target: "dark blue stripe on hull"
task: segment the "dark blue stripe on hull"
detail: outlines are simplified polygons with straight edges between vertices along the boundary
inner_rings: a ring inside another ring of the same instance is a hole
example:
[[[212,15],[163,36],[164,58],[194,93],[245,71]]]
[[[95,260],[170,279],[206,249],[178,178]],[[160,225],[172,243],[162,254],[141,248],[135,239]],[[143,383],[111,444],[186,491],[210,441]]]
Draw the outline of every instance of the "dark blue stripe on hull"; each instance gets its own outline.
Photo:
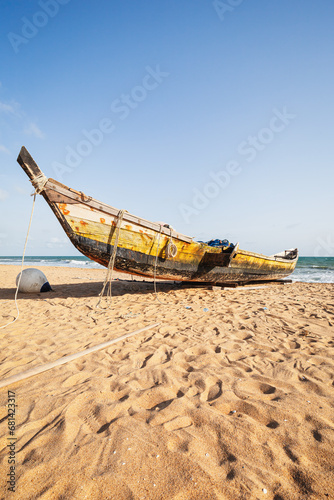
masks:
[[[218,266],[210,266],[207,264],[200,264],[198,265],[182,263],[168,259],[158,257],[156,275],[157,279],[165,279],[181,281],[214,282],[228,283],[261,280],[280,279],[288,275],[290,272],[276,273],[255,273],[247,270]],[[118,247],[115,263],[115,270],[150,277],[154,277],[155,255],[148,255],[135,251]],[[95,241],[85,237],[74,234],[71,234],[71,240],[74,245],[81,253],[107,267],[114,247],[105,243]]]

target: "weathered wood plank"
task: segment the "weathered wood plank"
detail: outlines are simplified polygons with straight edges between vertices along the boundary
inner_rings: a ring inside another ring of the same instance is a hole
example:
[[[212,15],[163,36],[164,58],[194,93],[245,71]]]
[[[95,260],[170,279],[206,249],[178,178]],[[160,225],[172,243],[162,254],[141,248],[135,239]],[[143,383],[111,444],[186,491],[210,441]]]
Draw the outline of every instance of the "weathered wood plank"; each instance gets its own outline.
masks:
[[[19,155],[17,159],[18,162],[29,178],[31,180],[42,173],[42,172],[38,166],[24,146],[23,146],[20,151]]]
[[[118,216],[119,210],[111,206],[90,197],[87,197],[82,193],[76,191],[54,182],[54,180],[50,178],[46,184],[44,189],[50,189],[71,199],[88,206],[113,216]],[[160,225],[135,216],[127,212],[124,213],[123,220],[125,221],[137,224],[143,227],[159,232],[160,230]],[[161,233],[189,243],[193,241],[193,238],[187,236],[165,227],[161,227]]]

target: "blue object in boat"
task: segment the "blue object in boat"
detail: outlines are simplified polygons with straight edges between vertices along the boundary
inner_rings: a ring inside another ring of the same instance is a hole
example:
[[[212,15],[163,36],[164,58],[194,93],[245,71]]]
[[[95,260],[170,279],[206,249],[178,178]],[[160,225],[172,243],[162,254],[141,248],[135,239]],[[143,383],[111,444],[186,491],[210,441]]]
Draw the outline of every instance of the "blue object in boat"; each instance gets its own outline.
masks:
[[[226,239],[222,240],[216,239],[212,240],[206,243],[210,246],[217,247],[223,246],[221,247],[229,247],[231,246],[230,242]]]

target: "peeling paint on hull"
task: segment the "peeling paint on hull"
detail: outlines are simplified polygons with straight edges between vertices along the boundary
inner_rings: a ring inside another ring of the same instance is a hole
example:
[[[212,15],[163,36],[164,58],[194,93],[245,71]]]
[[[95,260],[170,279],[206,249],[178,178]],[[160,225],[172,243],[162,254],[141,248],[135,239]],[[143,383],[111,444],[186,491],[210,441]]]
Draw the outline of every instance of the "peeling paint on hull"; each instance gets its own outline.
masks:
[[[183,235],[168,227],[142,219],[125,212],[120,227],[119,240],[114,268],[119,271],[144,276],[170,280],[219,283],[233,283],[260,280],[271,280],[284,278],[293,272],[298,258],[298,252],[293,259],[270,257],[237,249],[236,254],[222,253],[220,248],[211,247],[203,243],[195,242],[190,237]],[[91,259],[107,267],[114,247],[118,210],[91,198],[51,179],[47,179],[41,193],[55,214],[74,246],[82,253]],[[22,147],[18,160],[34,185],[34,179],[42,174],[39,168],[26,150]],[[168,244],[172,241],[177,251],[176,255],[173,259],[168,252]]]
[[[188,264],[176,262],[172,263],[163,258],[159,257],[157,262],[156,277],[160,279],[182,281],[232,283],[259,280],[266,280],[281,279],[291,273],[286,270],[282,272],[278,269],[261,269],[262,266],[251,267],[248,271],[239,266],[227,268],[222,268],[217,266],[213,267],[197,264]],[[122,248],[118,248],[115,264],[115,269],[132,274],[136,274],[152,278],[154,274],[155,257],[146,255],[137,251]],[[76,247],[81,253],[107,267],[113,247],[78,235],[73,242]]]

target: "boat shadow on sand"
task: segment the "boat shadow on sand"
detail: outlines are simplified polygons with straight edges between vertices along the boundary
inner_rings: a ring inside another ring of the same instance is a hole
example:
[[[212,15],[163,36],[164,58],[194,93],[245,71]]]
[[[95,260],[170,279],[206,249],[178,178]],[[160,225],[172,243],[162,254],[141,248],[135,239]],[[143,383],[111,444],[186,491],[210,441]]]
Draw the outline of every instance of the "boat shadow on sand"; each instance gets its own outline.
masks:
[[[43,300],[59,298],[82,298],[86,297],[92,298],[96,297],[98,299],[102,289],[103,281],[85,282],[81,281],[80,283],[68,283],[52,285],[52,290],[44,293],[18,293],[18,300],[31,299]],[[153,281],[114,280],[112,283],[112,296],[122,296],[128,294],[133,295],[154,294],[154,285]],[[161,282],[157,281],[157,293],[180,289],[180,285],[173,282]],[[16,288],[5,288],[0,291],[0,301],[14,299]],[[107,286],[104,294],[107,294]]]

